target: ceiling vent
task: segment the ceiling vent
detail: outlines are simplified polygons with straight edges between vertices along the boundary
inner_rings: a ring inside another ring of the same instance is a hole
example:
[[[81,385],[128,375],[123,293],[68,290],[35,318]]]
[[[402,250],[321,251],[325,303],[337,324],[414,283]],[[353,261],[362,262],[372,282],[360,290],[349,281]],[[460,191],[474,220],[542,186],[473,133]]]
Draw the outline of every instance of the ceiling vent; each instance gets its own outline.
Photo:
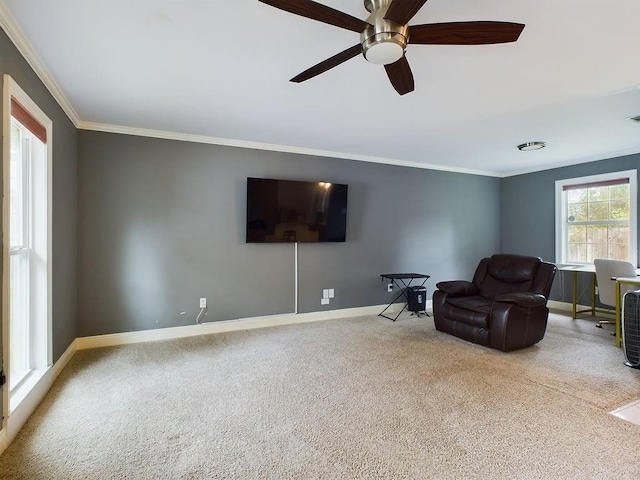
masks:
[[[632,117],[629,119],[638,123],[640,123],[640,115],[633,117]]]

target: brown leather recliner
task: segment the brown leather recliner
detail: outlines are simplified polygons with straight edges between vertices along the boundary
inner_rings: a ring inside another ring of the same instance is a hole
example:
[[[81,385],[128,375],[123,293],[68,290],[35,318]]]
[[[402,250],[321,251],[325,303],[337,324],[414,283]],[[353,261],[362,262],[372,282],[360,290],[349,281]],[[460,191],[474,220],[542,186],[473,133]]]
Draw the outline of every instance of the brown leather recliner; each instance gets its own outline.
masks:
[[[434,319],[436,329],[475,343],[507,352],[533,345],[544,337],[549,310],[546,305],[557,266],[537,258],[517,255],[498,254],[480,261],[472,281],[453,281],[441,282],[436,285],[437,289],[433,295],[433,305]]]

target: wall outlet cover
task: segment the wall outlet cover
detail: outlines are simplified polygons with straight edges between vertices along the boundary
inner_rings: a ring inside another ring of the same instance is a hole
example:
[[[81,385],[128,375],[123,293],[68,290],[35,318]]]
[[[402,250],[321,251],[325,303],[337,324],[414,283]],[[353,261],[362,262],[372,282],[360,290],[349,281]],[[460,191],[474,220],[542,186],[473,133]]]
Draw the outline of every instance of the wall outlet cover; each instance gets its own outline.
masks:
[[[200,298],[199,303],[200,308],[206,308],[207,304],[207,299],[205,298]]]
[[[335,294],[335,292],[333,288],[331,289],[329,289],[328,298],[334,298]]]
[[[393,290],[393,284],[391,283],[390,282],[387,286],[387,290],[388,292],[392,292]]]
[[[328,305],[330,303],[330,299],[328,298],[322,298],[321,301],[321,305]]]
[[[328,299],[329,297],[329,289],[323,289],[323,296],[322,298],[324,299]]]

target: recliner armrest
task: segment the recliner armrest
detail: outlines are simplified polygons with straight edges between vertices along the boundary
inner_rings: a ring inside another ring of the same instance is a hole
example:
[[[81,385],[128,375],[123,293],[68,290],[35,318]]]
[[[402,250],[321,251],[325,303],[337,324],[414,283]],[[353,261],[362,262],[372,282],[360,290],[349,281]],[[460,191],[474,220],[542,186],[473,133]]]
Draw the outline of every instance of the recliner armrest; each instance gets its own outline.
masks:
[[[435,285],[440,290],[452,296],[473,296],[478,294],[478,290],[476,286],[472,283],[467,281],[448,281],[444,282],[440,282]]]
[[[530,293],[524,292],[526,293],[513,293],[501,295],[495,298],[495,301],[509,303],[514,303],[520,306],[527,308],[531,308],[545,305],[547,300],[544,296],[540,294]]]

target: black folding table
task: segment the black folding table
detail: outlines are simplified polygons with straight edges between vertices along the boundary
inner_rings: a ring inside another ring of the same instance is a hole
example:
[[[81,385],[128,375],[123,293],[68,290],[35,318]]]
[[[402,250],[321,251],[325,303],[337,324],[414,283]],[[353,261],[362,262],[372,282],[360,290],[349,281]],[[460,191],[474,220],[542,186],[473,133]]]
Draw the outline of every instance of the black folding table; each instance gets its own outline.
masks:
[[[429,275],[414,273],[388,273],[380,275],[383,282],[386,279],[390,280],[401,291],[382,312],[378,315],[396,322],[397,319],[407,307],[409,300],[408,290],[414,280],[422,280],[422,283],[418,286],[422,287],[430,277]],[[401,311],[393,318],[383,314],[397,301],[403,296],[405,297],[405,303]],[[430,316],[426,313],[425,311],[425,316]]]

